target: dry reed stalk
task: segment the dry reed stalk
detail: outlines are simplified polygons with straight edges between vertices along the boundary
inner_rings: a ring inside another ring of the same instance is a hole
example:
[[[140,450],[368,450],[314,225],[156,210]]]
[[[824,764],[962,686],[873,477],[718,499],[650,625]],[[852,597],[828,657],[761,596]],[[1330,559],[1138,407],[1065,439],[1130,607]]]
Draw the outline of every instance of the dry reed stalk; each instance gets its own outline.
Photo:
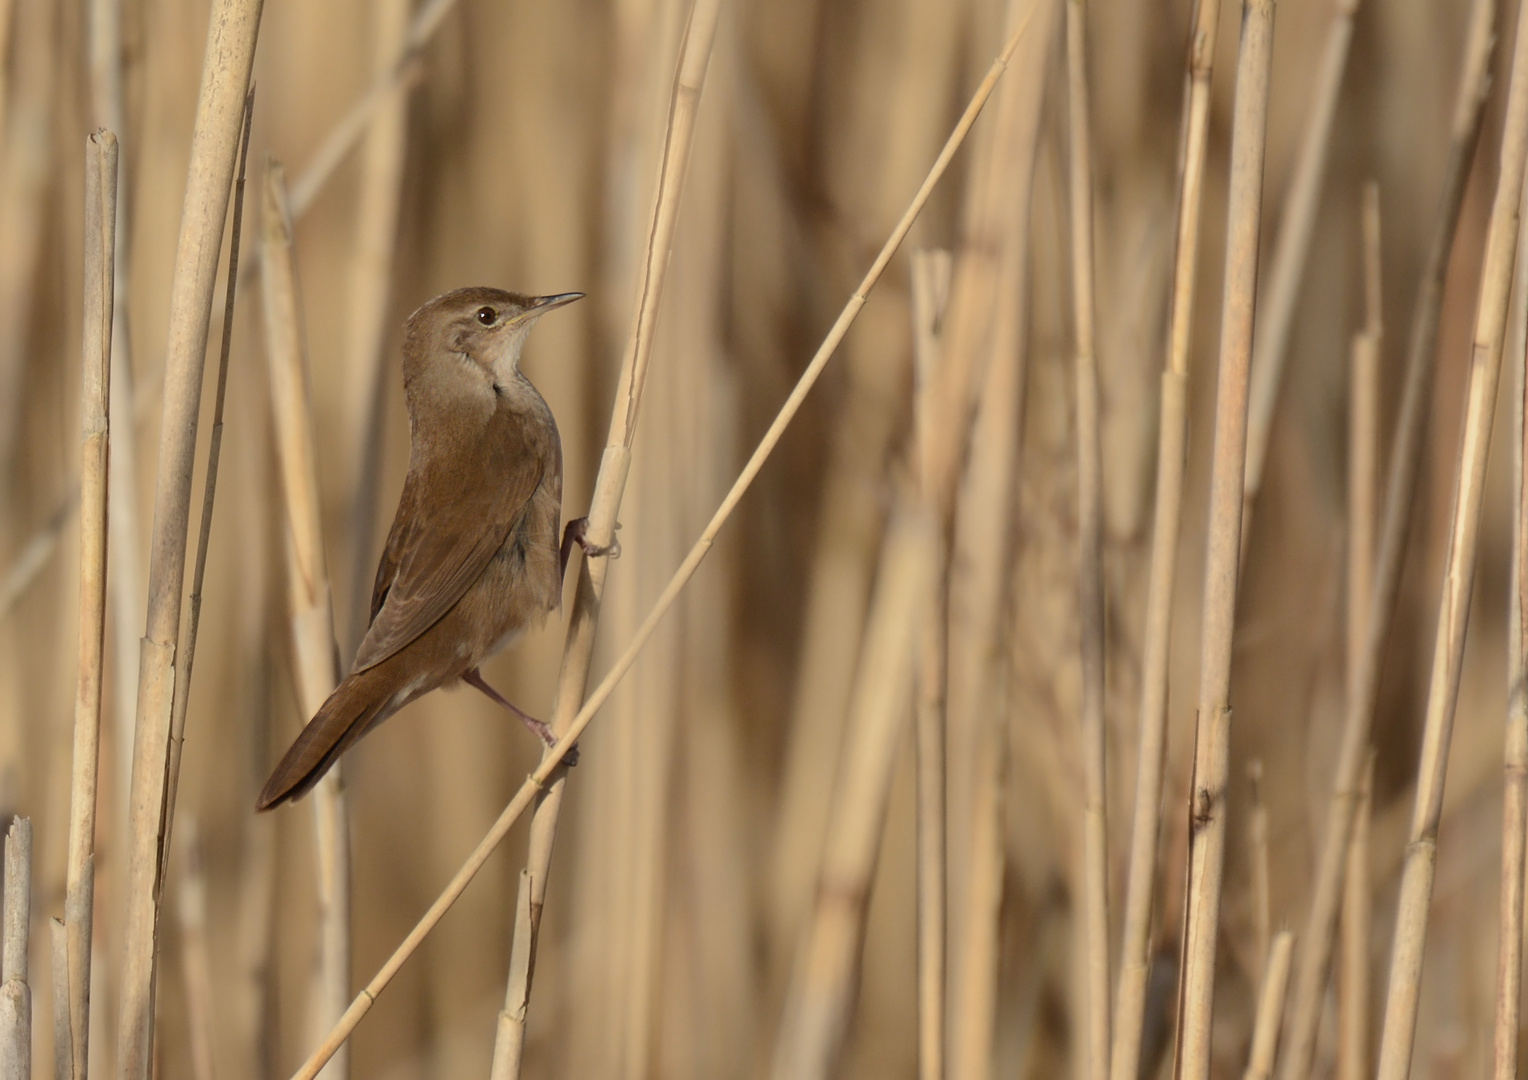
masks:
[[[176,841],[183,852],[177,900],[177,911],[182,940],[182,975],[185,986],[186,1021],[190,1035],[190,1054],[193,1080],[214,1080],[214,1018],[212,1004],[212,968],[209,958],[206,928],[206,881],[204,873],[196,817],[188,816]]]
[[[4,845],[4,883],[3,938],[0,942],[0,1080],[31,1080],[31,992],[28,982],[32,879],[31,875],[32,829],[30,818],[15,817],[7,832]]]
[[[1341,918],[1341,964],[1337,989],[1338,1022],[1336,1080],[1364,1080],[1369,1074],[1370,980],[1369,955],[1373,902],[1370,842],[1374,757],[1371,750],[1360,790],[1348,853]]]
[[[113,698],[110,709],[120,750],[115,755],[116,795],[114,844],[125,851],[128,795],[137,676],[137,642],[146,605],[138,471],[138,446],[131,335],[129,331],[131,250],[130,213],[132,199],[117,200],[113,319],[111,342],[111,422],[113,447],[108,472],[108,599],[111,621]],[[86,21],[90,98],[94,121],[134,145],[134,132],[127,131],[123,79],[122,0],[88,0]]]
[[[1353,339],[1349,405],[1348,518],[1346,661],[1349,698],[1356,694],[1354,682],[1363,659],[1373,592],[1376,501],[1379,449],[1379,361],[1383,330],[1379,191],[1375,181],[1366,182],[1362,195],[1362,223],[1365,326]],[[1368,840],[1373,761],[1372,751],[1356,809],[1345,874],[1340,927],[1342,956],[1337,989],[1338,1025],[1336,1076],[1340,1080],[1359,1080],[1368,1073],[1369,981],[1368,954],[1372,904]]]
[[[1203,608],[1200,683],[1189,815],[1191,819],[1176,1062],[1178,1080],[1205,1080],[1209,1073],[1210,1031],[1225,844],[1231,710],[1229,695],[1241,534],[1242,492],[1247,437],[1248,380],[1255,302],[1274,0],[1245,0],[1236,83],[1222,317]]]
[[[912,297],[914,354],[913,453],[917,456],[918,503],[931,526],[933,569],[930,594],[924,600],[918,629],[914,700],[917,800],[916,846],[917,878],[918,1073],[920,1080],[941,1080],[945,1067],[947,887],[946,730],[949,578],[945,553],[951,493],[936,489],[926,449],[937,420],[931,388],[938,377],[940,324],[949,292],[951,269],[949,252],[918,252],[912,258]]]
[[[1493,1043],[1493,1080],[1510,1080],[1515,1077],[1518,1055],[1523,949],[1524,872],[1528,854],[1528,665],[1525,661],[1525,629],[1528,625],[1528,598],[1523,591],[1528,580],[1528,500],[1524,486],[1525,397],[1528,393],[1528,374],[1525,370],[1525,350],[1528,346],[1528,247],[1520,232],[1507,339],[1517,394],[1513,404],[1512,458],[1514,495],[1513,539],[1508,612],[1508,690],[1503,759],[1504,779],[1497,973]]]
[[[1166,350],[1162,374],[1154,514],[1142,659],[1142,676],[1136,780],[1110,1068],[1110,1080],[1136,1080],[1139,1073],[1148,977],[1151,964],[1151,926],[1161,814],[1166,741],[1168,670],[1177,549],[1182,518],[1182,492],[1187,436],[1188,353],[1192,328],[1201,203],[1210,112],[1210,92],[1220,4],[1214,0],[1200,0],[1196,5],[1186,65],[1179,170],[1178,213]]]
[[[991,1075],[997,1011],[1005,862],[1003,819],[1005,744],[996,716],[988,717],[977,733],[974,774],[972,778],[967,831],[969,850],[962,935],[953,944],[952,959],[964,959],[952,967],[950,1039],[950,1074],[958,1080],[984,1080]]]
[[[288,581],[294,674],[303,717],[314,716],[341,679],[335,640],[331,592],[325,560],[309,378],[290,217],[281,165],[270,161],[264,190],[262,260],[265,334],[269,367],[274,435],[288,526]],[[342,770],[333,767],[314,790],[316,873],[320,925],[319,953],[309,1014],[315,1034],[326,1031],[342,1013],[350,997],[350,876],[349,833]],[[325,1080],[342,1080],[348,1073],[348,1049],[342,1048],[324,1071]]]
[[[382,991],[460,895],[510,829],[561,766],[563,758],[634,663],[639,653],[704,559],[716,537],[767,460],[874,288],[1000,79],[1030,24],[1027,17],[1015,30],[983,78],[906,211],[814,355],[732,486],[632,639],[593,692],[588,695],[559,738],[435,901],[346,1011],[345,1015],[293,1077],[312,1080],[321,1066],[348,1037]]]
[[[1313,100],[1280,212],[1280,224],[1258,308],[1249,408],[1247,461],[1244,487],[1243,536],[1250,534],[1251,509],[1261,488],[1273,416],[1288,354],[1288,340],[1299,295],[1321,197],[1332,133],[1359,0],[1334,0],[1332,17],[1314,79]]]
[[[1294,935],[1290,931],[1281,930],[1272,940],[1263,965],[1264,971],[1255,1019],[1253,1037],[1248,1066],[1243,1075],[1243,1080],[1267,1080],[1272,1074],[1290,967]]]
[[[1490,428],[1497,395],[1528,148],[1528,19],[1519,21],[1509,81],[1498,176],[1487,236],[1472,344],[1464,430],[1462,436],[1444,582],[1419,765],[1416,796],[1402,878],[1378,1068],[1378,1080],[1402,1080],[1410,1071],[1428,914],[1436,865],[1436,845],[1451,734],[1456,705],[1475,560]]]
[[[1383,336],[1379,191],[1375,181],[1366,182],[1362,195],[1362,259],[1365,305],[1365,326],[1353,339],[1349,405],[1348,528],[1346,669],[1350,684],[1361,662],[1373,585],[1377,505],[1376,501],[1380,437],[1379,365]]]
[[[880,847],[896,752],[912,688],[917,637],[938,577],[937,525],[906,491],[888,525],[866,628],[831,814],[827,820],[815,904],[799,948],[774,1049],[770,1075],[776,1080],[824,1080],[833,1074],[850,1016],[871,881]]]
[[[1263,766],[1261,760],[1255,759],[1247,763],[1247,772],[1251,794],[1248,827],[1251,866],[1250,870],[1253,923],[1253,946],[1258,964],[1257,979],[1260,983],[1265,972],[1262,966],[1270,955],[1272,945],[1268,811],[1263,795]]]
[[[1107,1080],[1110,1042],[1110,964],[1109,951],[1105,681],[1105,602],[1102,557],[1102,469],[1099,424],[1099,378],[1095,344],[1092,157],[1086,60],[1086,26],[1083,0],[1067,0],[1066,38],[1069,151],[1069,196],[1074,330],[1078,499],[1078,603],[1082,685],[1079,735],[1083,778],[1083,817],[1080,878],[1084,892],[1080,925],[1085,974],[1087,1060],[1082,1074],[1093,1080]]]
[[[1004,855],[1001,817],[1003,685],[1002,657],[1006,587],[1011,565],[1013,511],[1027,358],[1029,215],[1021,213],[1003,238],[991,320],[991,353],[977,409],[966,471],[960,486],[950,567],[946,733],[948,765],[947,815],[956,825],[948,834],[949,917],[949,1070],[959,1080],[982,1080],[992,1067]],[[1008,196],[1016,207],[1030,206],[1031,172],[1021,170]],[[1033,147],[1039,109],[1032,132],[1019,141]]]
[[[1479,137],[1490,76],[1495,0],[1475,0],[1471,7],[1439,204],[1413,311],[1401,400],[1386,478],[1384,508],[1372,578],[1364,647],[1356,672],[1350,678],[1337,760],[1307,917],[1299,939],[1280,1080],[1303,1080],[1310,1070],[1326,984],[1334,929],[1342,893],[1341,884],[1384,655],[1396,607],[1427,422],[1445,277],[1470,169]]]
[[[114,134],[103,130],[88,137],[86,155],[85,249],[83,339],[79,633],[79,657],[73,738],[65,912],[69,960],[66,986],[71,1040],[69,1058],[72,1075],[83,1078],[87,1072],[95,833],[106,611],[110,437],[109,422],[117,209],[117,146]]]
[[[253,86],[246,96],[242,121],[237,175],[235,180],[231,225],[229,269],[226,280],[223,324],[214,405],[195,560],[187,609],[187,621],[176,665],[174,694],[171,714],[169,764],[161,845],[170,851],[192,675],[199,630],[203,588],[221,454],[228,370],[231,351],[241,237],[247,156],[254,100]]]
[[[355,212],[355,226],[349,278],[346,341],[349,353],[345,360],[348,379],[358,392],[347,395],[349,443],[354,457],[347,464],[351,492],[350,525],[351,574],[347,593],[342,599],[342,624],[346,630],[345,656],[352,656],[366,629],[374,572],[370,559],[376,533],[378,491],[381,481],[388,367],[384,347],[387,331],[408,131],[409,87],[398,81],[384,95],[366,132]],[[373,13],[374,59],[378,74],[384,74],[404,46],[409,28],[409,0],[384,0]]]
[[[127,1080],[147,1080],[152,1056],[157,926],[166,852],[162,849],[166,789],[170,783],[170,726],[185,570],[191,477],[209,322],[221,240],[236,166],[243,109],[249,84],[262,0],[219,0],[211,17],[172,286],[162,423],[150,565],[148,614],[142,643],[130,803],[130,846],[125,886],[124,959],[122,970],[118,1068]]]
[[[73,1041],[70,1028],[69,997],[68,946],[67,929],[62,919],[54,917],[49,919],[49,930],[52,984],[53,988],[52,1006],[55,1080],[72,1080],[75,1075],[71,1056]]]
[[[927,471],[946,498],[959,493],[954,510],[945,502],[942,536],[954,535],[949,559],[946,727],[947,819],[964,824],[975,814],[973,778],[984,766],[976,757],[983,727],[998,722],[993,692],[1000,678],[1002,626],[1011,562],[1015,462],[1028,330],[1026,265],[1031,257],[1031,206],[1046,79],[1052,63],[1053,27],[1062,5],[1047,2],[1004,4],[1008,29],[1033,19],[1032,33],[1014,59],[1015,77],[995,98],[988,126],[973,147],[956,244],[957,251],[941,338],[942,364],[928,396],[934,417],[924,451]],[[960,995],[971,995],[977,1007],[969,1012],[962,998],[950,999],[949,1067],[959,1075],[991,1067],[991,1012],[979,1004],[995,993],[996,957],[977,951],[994,933],[989,885],[973,878],[972,854],[964,828],[956,827],[946,837],[949,940],[958,947],[948,957],[948,977]],[[820,664],[843,654],[825,647]]]
[[[645,384],[689,161],[699,103],[703,92],[720,12],[720,0],[696,0],[690,11],[679,52],[636,308],[621,368],[606,446],[596,481],[588,517],[588,534],[594,543],[608,546],[614,539],[617,516],[626,485],[639,406]],[[532,824],[526,868],[530,876],[530,901],[523,911],[530,920],[528,932],[517,924],[511,943],[526,942],[530,951],[524,958],[511,954],[510,970],[526,978],[524,985],[507,984],[504,1010],[500,1013],[493,1060],[507,1071],[494,1073],[496,1079],[519,1077],[537,937],[566,775],[563,769],[538,801]],[[560,735],[567,730],[584,697],[609,559],[581,560],[566,636],[551,724]],[[517,905],[516,924],[523,912]]]

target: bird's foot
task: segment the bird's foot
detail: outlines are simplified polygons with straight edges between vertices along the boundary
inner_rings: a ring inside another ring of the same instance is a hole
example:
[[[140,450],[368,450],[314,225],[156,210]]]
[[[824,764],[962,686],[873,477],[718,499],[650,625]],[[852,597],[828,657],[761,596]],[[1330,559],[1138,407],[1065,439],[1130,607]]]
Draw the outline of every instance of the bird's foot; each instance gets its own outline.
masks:
[[[567,521],[560,546],[560,566],[564,574],[571,552],[572,546],[576,543],[582,550],[586,558],[608,557],[619,558],[621,554],[621,546],[618,538],[614,537],[609,545],[595,545],[588,538],[588,517],[580,517]],[[615,529],[620,530],[620,524],[616,523]]]
[[[532,716],[505,698],[484,679],[479,669],[474,667],[463,674],[463,681],[477,689],[519,718],[547,747],[554,747],[558,741],[556,734],[548,724]],[[577,765],[579,754],[579,748],[575,743],[563,757],[564,763],[570,767]]]

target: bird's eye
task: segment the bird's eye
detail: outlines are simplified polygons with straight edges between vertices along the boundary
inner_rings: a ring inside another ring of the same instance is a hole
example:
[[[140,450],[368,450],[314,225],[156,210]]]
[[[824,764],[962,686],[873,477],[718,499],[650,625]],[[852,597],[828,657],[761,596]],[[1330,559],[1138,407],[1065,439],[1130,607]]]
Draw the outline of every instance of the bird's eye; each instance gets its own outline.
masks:
[[[486,326],[491,326],[496,322],[497,316],[495,309],[490,306],[484,306],[477,310],[476,317],[480,323]]]

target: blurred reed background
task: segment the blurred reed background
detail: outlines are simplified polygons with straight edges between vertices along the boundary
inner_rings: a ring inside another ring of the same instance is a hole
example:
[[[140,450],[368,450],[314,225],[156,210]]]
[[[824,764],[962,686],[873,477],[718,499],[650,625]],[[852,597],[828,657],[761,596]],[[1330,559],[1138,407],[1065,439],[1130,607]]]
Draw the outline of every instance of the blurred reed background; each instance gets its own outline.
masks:
[[[915,662],[899,513],[918,501],[920,442],[961,447],[949,504],[947,1073],[953,1078],[1102,1076],[1091,1027],[1084,929],[1088,685],[1080,615],[1076,284],[1065,10],[1060,0],[732,0],[722,4],[611,566],[594,675],[625,647],[914,193],[973,90],[1014,26],[1030,20],[1011,68],[804,409],[707,561],[583,742],[548,883],[527,1031],[524,1076],[668,1078],[918,1075]],[[314,188],[312,163],[410,35],[410,0],[325,4],[268,1],[255,66],[246,252],[259,254],[268,159],[291,177],[296,295],[310,388],[323,558],[340,657],[348,666],[407,459],[398,331],[433,295],[466,284],[584,293],[532,335],[523,366],[557,414],[566,457],[565,516],[586,512],[644,259],[685,0],[459,2],[410,57],[353,150]],[[1329,801],[1410,334],[1443,188],[1472,4],[1281,0],[1276,9],[1262,209],[1263,295],[1307,142],[1316,161],[1308,256],[1299,261],[1265,463],[1250,498],[1234,642],[1226,850],[1210,1076],[1240,1075],[1252,1047],[1254,1008],[1280,927],[1304,932]],[[91,1016],[93,1071],[114,1075],[123,952],[127,799],[172,275],[210,6],[200,0],[0,0],[0,812],[32,818],[34,1068],[54,1061],[46,918],[63,912],[77,675],[84,136],[103,124],[122,150],[112,359],[110,533]],[[311,802],[255,816],[253,797],[305,717],[292,637],[291,552],[258,259],[246,259],[233,321],[221,477],[212,525],[164,911],[157,998],[159,1076],[287,1076],[327,1031]],[[1093,0],[1084,56],[1091,122],[1111,1007],[1131,849],[1163,372],[1193,3]],[[1488,217],[1495,191],[1516,8],[1495,11],[1498,50],[1444,293],[1399,602],[1379,675],[1370,800],[1360,814],[1333,993],[1314,1032],[1314,1074],[1364,1075],[1376,1059],[1401,865],[1406,854]],[[1512,523],[1511,405],[1522,337],[1509,338],[1446,789],[1412,1067],[1420,1076],[1482,1076],[1492,1057]],[[350,992],[365,985],[539,760],[540,746],[480,694],[425,697],[344,761],[352,852]],[[1240,6],[1227,0],[1205,57],[1214,56],[1188,356],[1188,438],[1174,593],[1160,858],[1146,983],[1141,1077],[1170,1059],[1191,816],[1188,814]],[[524,823],[355,1031],[349,1071],[359,1077],[487,1076],[511,952]],[[538,715],[550,715],[564,630],[555,617],[485,673]],[[941,431],[915,401],[915,342],[970,372],[977,408]],[[1329,137],[1319,120],[1323,55],[1340,68]]]

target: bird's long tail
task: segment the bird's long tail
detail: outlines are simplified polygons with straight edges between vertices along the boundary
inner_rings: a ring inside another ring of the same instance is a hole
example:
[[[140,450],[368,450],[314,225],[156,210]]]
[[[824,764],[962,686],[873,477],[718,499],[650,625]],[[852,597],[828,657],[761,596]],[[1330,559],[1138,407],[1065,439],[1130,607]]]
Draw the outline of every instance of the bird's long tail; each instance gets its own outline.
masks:
[[[367,732],[396,709],[393,664],[385,663],[349,675],[329,697],[301,732],[272,773],[257,799],[256,811],[266,811],[285,801],[299,799],[318,783],[343,753]]]

